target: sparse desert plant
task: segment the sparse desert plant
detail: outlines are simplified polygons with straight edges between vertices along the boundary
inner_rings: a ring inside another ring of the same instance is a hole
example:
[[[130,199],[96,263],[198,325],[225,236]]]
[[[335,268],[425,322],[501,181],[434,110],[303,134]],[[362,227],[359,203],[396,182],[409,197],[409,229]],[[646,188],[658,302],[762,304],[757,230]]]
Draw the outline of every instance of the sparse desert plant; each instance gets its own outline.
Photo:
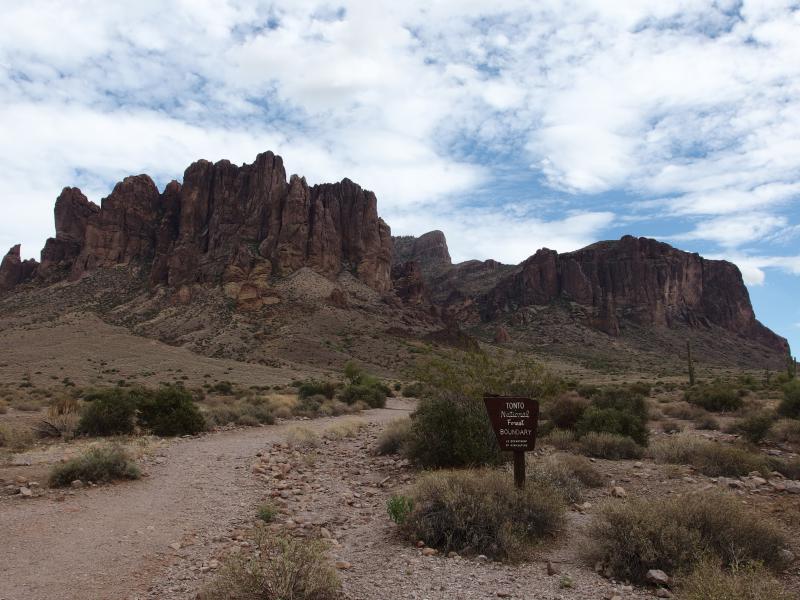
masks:
[[[324,432],[323,436],[328,439],[339,440],[347,438],[351,438],[357,436],[360,431],[368,425],[365,421],[357,419],[350,418],[330,425]]]
[[[219,381],[214,384],[210,387],[210,391],[223,395],[232,395],[234,392],[234,388],[233,384],[229,381]]]
[[[8,405],[4,400],[0,400],[0,415],[5,414],[8,412]]]
[[[404,525],[413,508],[413,503],[411,499],[402,495],[394,495],[387,501],[387,511],[391,519],[398,525]]]
[[[499,558],[518,558],[523,554],[528,543],[557,532],[564,522],[564,498],[556,489],[547,485],[528,485],[523,489],[517,489],[508,474],[500,470],[479,469],[460,471],[441,471],[428,473],[420,478],[410,494],[413,508],[406,521],[405,529],[417,539],[422,540],[430,546],[445,551],[481,554]]]
[[[704,559],[686,576],[679,581],[680,597],[686,600],[791,600],[791,596],[773,574],[757,563],[749,563],[735,566],[729,571],[722,570],[720,563],[712,559]]]
[[[386,425],[379,436],[376,445],[376,454],[383,455],[394,454],[399,453],[407,442],[411,432],[411,419],[407,417],[393,420]]]
[[[279,418],[286,419],[292,416],[294,407],[298,404],[298,400],[297,396],[290,394],[272,394],[266,397],[268,407],[275,418]]]
[[[115,388],[108,388],[89,392],[84,397],[85,402],[78,425],[77,433],[92,436],[107,436],[131,434],[134,432],[137,400],[129,389]]]
[[[676,421],[672,420],[666,420],[661,423],[661,428],[664,433],[672,434],[681,432],[684,429],[682,425]]]
[[[581,452],[589,456],[614,460],[641,458],[645,450],[631,438],[626,436],[602,432],[590,432],[583,436],[579,441],[579,447]]]
[[[138,468],[125,451],[120,446],[112,445],[113,446],[91,448],[78,457],[53,467],[50,474],[50,486],[55,487],[61,487],[68,486],[74,480],[108,483],[116,480],[137,479],[141,476]]]
[[[699,430],[713,430],[715,431],[720,429],[720,425],[718,420],[710,414],[705,414],[700,416],[694,420],[694,426]]]
[[[303,381],[298,387],[298,395],[301,399],[319,395],[331,400],[336,392],[337,386],[334,382],[326,381],[321,381],[313,379]]]
[[[410,459],[419,466],[429,468],[446,468],[487,465],[495,465],[503,462],[503,457],[488,419],[483,401],[451,393],[438,392],[435,398],[421,400],[416,411],[411,418],[411,430],[406,450]]]
[[[270,502],[265,502],[258,506],[257,513],[257,518],[266,523],[269,523],[273,521],[277,515],[278,511],[274,504]]]
[[[364,375],[359,379],[359,383],[350,383],[340,392],[339,399],[343,402],[350,405],[360,402],[365,404],[371,408],[381,408],[385,406],[387,397],[391,393],[387,386],[376,379],[366,375]]]
[[[794,480],[800,480],[800,458],[792,458],[770,457],[769,460],[770,467],[773,471],[777,471],[787,478]]]
[[[255,553],[249,557],[242,552],[233,554],[227,559],[217,577],[200,595],[201,600],[337,600],[340,596],[341,585],[335,572],[325,557],[325,546],[320,540],[275,536],[265,528],[258,528],[254,537]]]
[[[574,448],[576,444],[576,435],[574,431],[561,429],[553,429],[544,436],[541,441],[542,443],[551,445],[559,450],[568,450]]]
[[[591,402],[573,391],[567,392],[554,399],[547,409],[547,415],[549,420],[556,428],[563,429],[574,429]]]
[[[402,397],[420,398],[423,394],[424,388],[423,384],[419,382],[413,382],[403,386],[402,391]]]
[[[191,393],[181,386],[165,386],[160,389],[143,394],[138,404],[138,421],[143,428],[159,436],[167,436],[190,435],[198,433],[206,429],[205,419],[194,402]]]
[[[769,439],[776,442],[800,444],[800,420],[784,418],[777,421],[773,424],[768,435]]]
[[[701,417],[707,415],[707,411],[699,406],[691,404],[685,401],[678,402],[672,402],[661,406],[661,411],[666,415],[675,419],[689,420],[693,420]]]
[[[554,454],[543,459],[539,458],[529,459],[527,471],[530,485],[544,485],[558,489],[565,499],[572,503],[578,502],[582,499],[584,487],[597,487],[603,483],[603,477],[586,458],[568,454]]]
[[[768,468],[767,460],[763,455],[751,451],[744,447],[707,440],[695,437],[690,434],[682,434],[660,439],[652,444],[648,451],[651,456],[658,462],[663,463],[692,465],[705,475],[712,476],[725,476],[732,477],[745,475],[753,471],[767,472]]]
[[[786,545],[786,538],[778,526],[745,507],[733,496],[717,492],[688,494],[679,497],[650,499],[640,498],[610,502],[600,508],[589,530],[591,542],[589,553],[594,560],[602,561],[617,578],[643,582],[648,569],[660,569],[670,574],[687,571],[709,556],[728,568],[749,561],[758,561],[769,566],[779,567],[782,563],[779,551]]]
[[[783,416],[796,419],[800,419],[800,380],[793,379],[783,386],[783,392],[784,396],[777,411]]]
[[[648,408],[643,396],[635,393],[626,388],[608,388],[602,390],[592,398],[592,403],[583,413],[576,425],[576,430],[580,438],[590,432],[606,433],[629,437],[641,445],[646,445],[649,433],[647,428]]]
[[[730,412],[739,409],[743,403],[743,399],[736,387],[730,384],[716,381],[716,382],[700,385],[696,385],[688,389],[685,393],[685,400],[689,403],[699,406],[709,411],[720,412]]]
[[[34,444],[34,434],[28,427],[18,425],[14,426],[0,423],[0,448],[7,448],[16,451],[25,450]]]
[[[349,414],[363,409],[361,404],[357,403],[352,405],[349,405],[337,399],[325,400],[319,407],[318,414],[322,416],[339,416],[345,414]]]
[[[309,449],[318,447],[321,442],[319,435],[308,427],[297,426],[289,429],[287,433],[287,442],[290,447],[296,449]]]
[[[317,417],[323,404],[327,400],[325,396],[319,394],[316,395],[301,397],[292,410],[295,415],[311,418]]]
[[[751,414],[740,420],[734,424],[734,431],[741,434],[745,439],[754,444],[758,444],[764,440],[776,419],[774,414],[764,411],[760,411]]]

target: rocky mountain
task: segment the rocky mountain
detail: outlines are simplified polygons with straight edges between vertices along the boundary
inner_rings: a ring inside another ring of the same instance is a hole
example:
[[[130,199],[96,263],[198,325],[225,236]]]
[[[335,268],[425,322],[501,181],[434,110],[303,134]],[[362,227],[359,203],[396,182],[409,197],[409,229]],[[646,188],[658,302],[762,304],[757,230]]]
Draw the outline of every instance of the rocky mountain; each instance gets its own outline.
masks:
[[[332,283],[312,285],[325,290],[322,305],[342,311],[371,311],[385,322],[397,321],[396,331],[466,330],[486,341],[506,345],[518,339],[535,346],[550,338],[573,344],[598,334],[621,340],[630,334],[657,336],[659,331],[724,332],[724,336],[745,340],[775,356],[788,354],[788,343],[757,321],[739,270],[732,263],[705,259],[651,239],[627,236],[568,253],[542,249],[519,265],[506,265],[493,260],[452,263],[444,233],[435,230],[418,237],[391,237],[389,227],[378,217],[376,196],[350,181],[310,186],[297,174],[287,178],[281,157],[269,152],[258,155],[254,163],[237,166],[227,161],[197,161],[186,169],[182,182],[171,181],[161,193],[148,175],[125,177],[97,207],[77,188],[65,188],[55,202],[55,237],[47,240],[39,261],[21,260],[20,246],[13,247],[0,264],[0,292],[37,288],[59,282],[77,282],[96,272],[124,266],[140,274],[143,289],[170,295],[175,303],[188,304],[214,288],[243,312],[256,312],[282,302],[278,289],[292,275],[307,269]],[[369,291],[345,290],[345,274]],[[580,329],[570,338],[564,334],[563,322]],[[134,311],[149,315],[158,309],[151,307]],[[134,308],[116,308],[117,315]]]

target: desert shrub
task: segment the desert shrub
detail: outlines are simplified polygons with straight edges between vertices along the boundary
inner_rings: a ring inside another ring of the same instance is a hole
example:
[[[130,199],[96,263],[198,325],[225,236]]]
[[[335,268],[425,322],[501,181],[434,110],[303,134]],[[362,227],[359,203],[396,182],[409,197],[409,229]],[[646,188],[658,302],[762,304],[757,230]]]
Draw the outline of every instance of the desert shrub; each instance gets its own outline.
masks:
[[[564,520],[564,499],[558,491],[549,485],[528,485],[523,489],[517,489],[508,474],[497,470],[480,469],[463,471],[442,471],[430,473],[421,478],[411,492],[413,508],[406,521],[405,527],[416,539],[423,540],[430,546],[441,550],[483,554],[500,558],[518,558],[526,544],[559,530]]]
[[[417,465],[427,468],[445,468],[499,464],[504,459],[496,441],[495,435],[487,416],[483,401],[468,397],[440,392],[435,399],[422,399],[411,417],[411,428],[406,451],[410,459]]]
[[[34,439],[34,434],[29,428],[17,426],[13,427],[9,425],[0,423],[0,448],[6,448],[17,451],[26,449],[33,445]]]
[[[324,401],[319,407],[318,414],[322,416],[339,416],[344,414],[348,414],[362,410],[362,405],[358,403],[352,405],[348,405],[336,399]]]
[[[733,566],[749,560],[758,561],[770,566],[781,566],[779,550],[785,547],[786,539],[780,528],[748,509],[732,496],[716,492],[690,494],[675,498],[633,499],[622,502],[606,503],[597,513],[589,531],[591,541],[590,554],[597,560],[603,561],[617,578],[642,582],[648,569],[659,569],[672,574],[687,570],[696,565],[705,557],[713,557],[726,566]]]
[[[603,484],[603,477],[586,458],[567,454],[554,454],[543,459],[537,458],[528,461],[527,474],[530,485],[536,486],[540,485],[551,486],[559,490],[566,500],[572,503],[579,502],[583,496],[583,488],[588,487],[597,487]]]
[[[5,401],[1,400],[0,401],[0,415],[5,414],[8,412],[8,405]]]
[[[682,425],[676,421],[672,420],[666,420],[661,423],[661,428],[664,433],[672,434],[681,432],[684,429]]]
[[[705,410],[699,406],[691,404],[684,401],[665,404],[660,408],[664,414],[675,419],[693,420],[708,414]]]
[[[407,442],[411,432],[411,420],[406,417],[393,420],[386,425],[378,437],[376,444],[376,454],[383,455],[394,454],[399,453]]]
[[[328,439],[338,440],[355,437],[358,433],[368,425],[365,421],[350,418],[333,424],[324,431],[324,437]]]
[[[217,382],[211,386],[210,391],[223,395],[232,395],[234,392],[234,387],[232,383],[228,381],[221,381]]]
[[[648,452],[657,462],[673,464],[685,464],[692,465],[705,475],[712,476],[725,476],[732,477],[745,475],[753,471],[766,471],[768,466],[765,457],[759,453],[755,453],[743,447],[711,441],[694,437],[688,434],[683,434],[660,439],[652,444]]]
[[[138,399],[131,390],[116,387],[93,391],[84,396],[85,404],[82,411],[77,430],[78,433],[93,436],[106,436],[130,434],[134,433],[136,410]]]
[[[336,392],[337,387],[335,383],[328,381],[320,381],[312,379],[301,382],[298,388],[298,395],[301,399],[319,395],[331,400]]]
[[[294,407],[298,404],[298,399],[295,395],[283,394],[273,394],[266,397],[267,403],[271,413],[276,418],[281,418],[286,419],[292,416]]]
[[[402,389],[402,396],[405,397],[417,398],[420,397],[423,391],[423,385],[419,382],[415,382],[408,384],[404,385]]]
[[[387,511],[391,519],[398,525],[404,525],[413,508],[413,504],[412,500],[405,496],[401,495],[393,495],[387,502]]]
[[[322,395],[314,395],[300,398],[292,410],[293,414],[310,418],[312,418],[318,415],[321,407],[326,400],[326,397]]]
[[[143,429],[149,430],[154,434],[160,436],[175,436],[200,433],[206,429],[205,419],[194,402],[191,393],[180,386],[165,386],[157,390],[149,392],[143,395],[138,404],[139,413],[138,420]]]
[[[791,600],[791,596],[777,579],[762,566],[756,563],[751,563],[735,566],[729,571],[722,570],[718,560],[704,559],[686,576],[681,579],[679,585],[680,597],[686,600]]]
[[[699,406],[709,411],[720,412],[727,412],[734,411],[741,407],[743,403],[742,397],[734,386],[720,382],[716,382],[702,385],[696,385],[692,387],[685,392],[685,398],[686,402]]]
[[[635,442],[641,445],[646,445],[648,437],[648,431],[645,419],[634,413],[611,407],[602,408],[592,404],[584,413],[577,425],[576,430],[580,438],[591,432],[612,434],[630,438]]]
[[[574,392],[567,392],[554,400],[549,406],[547,410],[547,415],[549,420],[556,428],[563,429],[574,429],[589,405],[589,401]]]
[[[337,600],[340,596],[340,583],[335,572],[327,560],[325,554],[325,546],[321,540],[275,536],[263,528],[258,528],[254,537],[255,554],[248,556],[243,552],[230,555],[217,577],[199,596],[203,600],[226,600],[234,598],[240,600]]]
[[[783,416],[796,419],[800,419],[800,380],[795,379],[783,385],[783,392],[784,396],[778,408],[778,412]]]
[[[736,422],[734,426],[734,431],[740,434],[753,444],[757,444],[763,441],[767,435],[776,417],[770,413],[762,411],[762,412],[753,413]]]
[[[628,384],[627,387],[633,394],[646,397],[650,395],[653,386],[649,383],[640,381]]]
[[[319,446],[321,442],[319,435],[309,428],[297,426],[299,427],[292,427],[287,433],[287,442],[290,447],[294,449],[306,449],[315,448]]]
[[[717,419],[711,415],[705,414],[694,420],[695,427],[699,430],[713,430],[715,431],[720,429],[720,425]]]
[[[800,480],[800,458],[789,458],[769,457],[768,461],[771,469],[780,473],[788,479],[796,480]]]
[[[383,408],[386,403],[386,399],[390,392],[382,382],[372,378],[364,377],[361,383],[352,383],[347,385],[339,394],[339,399],[343,402],[350,405],[361,402],[372,408]]]
[[[574,448],[576,441],[576,436],[574,431],[561,429],[552,429],[541,441],[543,443],[551,445],[560,450],[568,450]]]
[[[793,419],[784,418],[777,421],[773,424],[768,435],[769,439],[776,442],[800,444],[800,421]]]
[[[278,511],[274,504],[270,502],[267,502],[260,504],[257,510],[257,518],[266,523],[269,523],[273,521],[277,515]]]
[[[641,458],[645,450],[635,442],[632,438],[625,436],[611,433],[601,432],[590,432],[583,436],[579,441],[579,448],[581,452],[589,456],[614,460]]]
[[[53,467],[50,473],[50,486],[55,487],[62,487],[70,485],[72,481],[76,480],[108,483],[116,480],[137,479],[141,476],[139,469],[124,450],[118,446],[114,446],[91,448],[78,457]]]

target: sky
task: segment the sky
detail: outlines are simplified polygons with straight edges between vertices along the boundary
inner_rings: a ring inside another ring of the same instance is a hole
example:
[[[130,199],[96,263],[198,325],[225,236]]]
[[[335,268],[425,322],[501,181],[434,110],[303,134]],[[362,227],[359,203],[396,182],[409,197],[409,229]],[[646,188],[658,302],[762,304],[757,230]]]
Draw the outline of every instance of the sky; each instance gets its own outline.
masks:
[[[443,229],[455,260],[492,258],[516,264],[543,246],[563,252],[626,234],[654,237],[708,257],[731,260],[741,268],[759,319],[800,348],[800,2],[794,1],[483,0],[284,2],[221,0],[96,1],[0,0],[0,208],[0,250],[22,242],[24,256],[37,257],[45,239],[53,234],[52,204],[63,186],[79,186],[97,204],[127,174],[149,173],[161,188],[197,159],[249,162],[267,149],[283,156],[288,171],[305,175],[311,184],[350,178],[377,194],[379,211],[396,235]]]

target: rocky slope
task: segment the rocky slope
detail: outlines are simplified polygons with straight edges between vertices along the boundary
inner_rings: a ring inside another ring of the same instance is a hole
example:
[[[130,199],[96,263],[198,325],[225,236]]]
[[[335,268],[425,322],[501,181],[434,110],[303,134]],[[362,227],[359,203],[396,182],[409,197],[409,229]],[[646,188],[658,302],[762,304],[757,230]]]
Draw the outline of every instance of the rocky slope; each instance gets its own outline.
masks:
[[[728,262],[707,260],[651,239],[626,237],[563,254],[544,248],[516,267],[491,260],[453,264],[443,232],[433,231],[421,236],[391,237],[389,227],[378,217],[376,196],[346,178],[339,183],[310,186],[297,174],[287,178],[281,157],[266,151],[251,164],[198,161],[186,168],[182,182],[171,181],[161,193],[147,174],[124,178],[97,207],[78,188],[64,188],[55,205],[55,237],[47,240],[39,261],[22,260],[19,246],[13,247],[0,264],[0,294],[11,290],[32,292],[50,284],[76,282],[120,266],[135,275],[117,301],[105,304],[117,322],[129,322],[140,333],[174,341],[190,340],[198,347],[216,347],[207,341],[208,317],[200,325],[187,317],[193,304],[218,316],[214,331],[223,332],[241,316],[225,317],[223,297],[240,313],[250,313],[255,325],[272,324],[274,334],[325,307],[342,311],[329,325],[357,312],[364,328],[396,331],[400,335],[467,329],[482,339],[504,344],[517,340],[536,347],[550,339],[581,346],[598,334],[614,339],[651,338],[653,348],[659,349],[658,332],[687,330],[742,340],[765,350],[771,362],[788,352],[788,342],[757,322],[738,268]],[[170,308],[178,304],[188,308],[176,312]],[[102,278],[84,288],[101,286]],[[575,330],[569,336],[564,323]]]

